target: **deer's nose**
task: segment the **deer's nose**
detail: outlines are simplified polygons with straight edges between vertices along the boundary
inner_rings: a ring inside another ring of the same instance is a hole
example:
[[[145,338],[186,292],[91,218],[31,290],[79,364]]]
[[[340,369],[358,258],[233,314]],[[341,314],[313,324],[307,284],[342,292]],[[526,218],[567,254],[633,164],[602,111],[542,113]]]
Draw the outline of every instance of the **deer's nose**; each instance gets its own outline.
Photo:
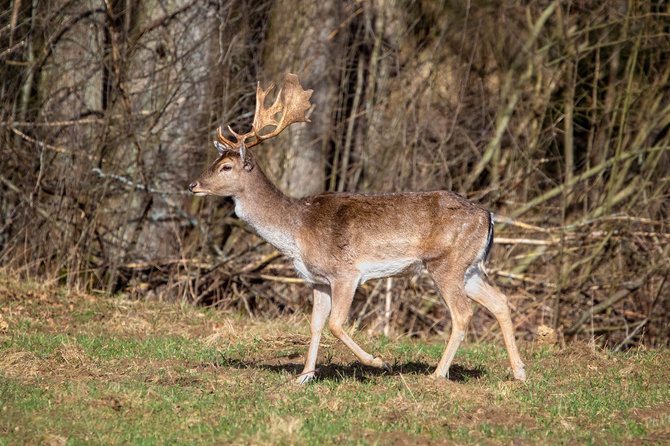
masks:
[[[192,183],[191,183],[188,188],[190,192],[193,192],[193,189],[198,186],[198,182],[197,181]]]

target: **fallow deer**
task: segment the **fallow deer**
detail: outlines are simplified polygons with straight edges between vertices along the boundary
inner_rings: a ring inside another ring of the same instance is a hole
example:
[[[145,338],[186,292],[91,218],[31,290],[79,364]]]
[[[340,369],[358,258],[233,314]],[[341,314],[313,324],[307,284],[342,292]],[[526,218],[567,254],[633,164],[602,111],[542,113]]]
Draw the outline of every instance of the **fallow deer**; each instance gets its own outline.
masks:
[[[451,314],[452,328],[446,349],[434,373],[438,378],[446,376],[473,314],[470,298],[493,313],[500,325],[515,378],[525,380],[525,367],[518,352],[507,297],[488,282],[484,268],[484,262],[493,243],[493,215],[478,205],[450,191],[392,193],[383,195],[365,195],[349,193],[325,193],[298,199],[286,196],[267,178],[248,149],[277,134],[295,122],[310,122],[305,116],[313,90],[303,90],[296,75],[287,74],[284,85],[271,106],[265,107],[266,96],[274,89],[274,84],[263,90],[258,82],[255,114],[251,131],[238,135],[228,126],[236,141],[227,140],[219,127],[215,144],[220,157],[188,187],[194,194],[233,197],[236,215],[252,226],[259,235],[291,259],[299,275],[313,286],[313,310],[311,322],[311,339],[304,369],[296,381],[303,384],[314,377],[320,336],[327,320],[332,333],[348,347],[362,364],[389,370],[388,364],[360,348],[343,328],[357,287],[368,280],[413,273],[425,267],[432,277]]]

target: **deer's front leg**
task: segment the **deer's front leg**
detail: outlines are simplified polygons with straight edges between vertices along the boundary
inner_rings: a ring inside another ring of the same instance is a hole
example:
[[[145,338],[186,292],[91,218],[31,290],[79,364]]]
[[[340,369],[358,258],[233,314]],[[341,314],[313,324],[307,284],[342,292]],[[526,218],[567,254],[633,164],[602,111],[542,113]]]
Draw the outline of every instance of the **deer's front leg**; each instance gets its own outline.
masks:
[[[298,383],[302,384],[312,380],[314,376],[319,344],[323,328],[331,310],[331,297],[326,286],[317,286],[313,290],[313,308],[311,324],[311,339],[304,370],[297,379]]]
[[[332,310],[329,321],[329,327],[334,336],[343,342],[355,355],[364,365],[382,368],[390,372],[390,365],[381,359],[366,352],[352,340],[350,336],[343,330],[343,325],[347,318],[357,285],[357,280],[339,280],[331,283]]]

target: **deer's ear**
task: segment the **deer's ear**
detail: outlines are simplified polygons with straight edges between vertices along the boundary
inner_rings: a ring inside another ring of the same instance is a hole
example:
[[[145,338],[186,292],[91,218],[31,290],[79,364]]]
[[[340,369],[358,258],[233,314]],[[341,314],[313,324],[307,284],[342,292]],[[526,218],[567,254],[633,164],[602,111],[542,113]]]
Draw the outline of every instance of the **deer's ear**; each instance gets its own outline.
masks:
[[[219,156],[221,156],[227,151],[231,149],[227,146],[215,140],[213,143],[219,154]]]
[[[254,169],[255,164],[255,160],[250,156],[246,156],[243,160],[243,168],[248,172]]]
[[[244,140],[242,140],[240,146],[240,157],[243,162],[246,162],[246,149]]]

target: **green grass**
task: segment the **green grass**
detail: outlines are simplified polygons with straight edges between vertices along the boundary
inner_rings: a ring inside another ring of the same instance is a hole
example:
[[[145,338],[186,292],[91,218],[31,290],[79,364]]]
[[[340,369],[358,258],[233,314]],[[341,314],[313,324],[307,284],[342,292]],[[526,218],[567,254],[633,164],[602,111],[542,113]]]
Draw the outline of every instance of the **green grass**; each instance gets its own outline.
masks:
[[[589,444],[662,443],[670,440],[670,353],[666,350],[640,350],[617,354],[592,350],[581,344],[563,349],[522,345],[522,353],[529,370],[527,383],[512,381],[503,344],[467,343],[458,353],[448,381],[429,377],[442,352],[444,340],[370,338],[360,332],[353,335],[364,347],[395,365],[390,375],[358,365],[351,354],[330,335],[323,336],[316,382],[300,387],[292,381],[301,369],[309,338],[307,317],[261,321],[184,306],[116,299],[77,297],[37,290],[21,290],[0,299],[2,318],[9,326],[0,336],[0,444],[204,444],[384,444],[394,440],[396,444],[482,444]]]

